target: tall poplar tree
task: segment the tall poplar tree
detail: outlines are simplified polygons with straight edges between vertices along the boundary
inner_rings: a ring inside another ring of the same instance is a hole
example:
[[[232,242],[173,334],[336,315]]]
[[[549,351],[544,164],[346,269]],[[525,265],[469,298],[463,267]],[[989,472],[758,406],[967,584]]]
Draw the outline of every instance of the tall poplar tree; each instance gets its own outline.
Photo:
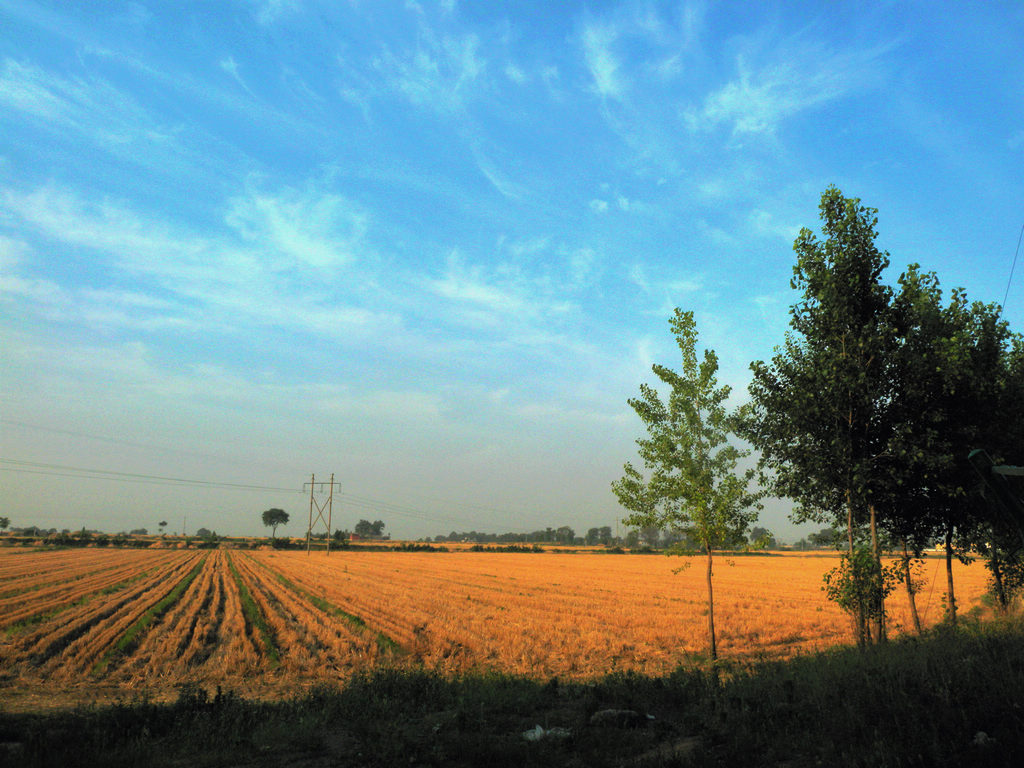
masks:
[[[868,618],[880,609],[865,602],[863,584],[878,574],[858,573],[866,559],[855,556],[860,532],[871,530],[876,570],[880,571],[874,527],[873,484],[877,481],[892,427],[887,415],[890,349],[893,342],[890,307],[892,291],[879,280],[890,259],[875,246],[877,212],[831,187],[824,192],[820,205],[823,240],[804,227],[793,246],[797,257],[791,286],[803,294],[791,308],[790,328],[783,345],[769,362],[752,362],[751,411],[742,433],[761,453],[762,475],[774,494],[796,501],[795,520],[824,522],[846,529],[848,560],[855,598],[851,607],[859,646],[871,639]]]
[[[641,397],[628,401],[645,425],[647,436],[636,441],[647,475],[626,462],[623,478],[611,485],[621,505],[632,513],[622,521],[628,526],[649,527],[680,533],[703,548],[706,556],[709,654],[712,661],[717,659],[713,591],[713,550],[736,545],[757,518],[762,493],[749,490],[756,471],[737,472],[737,462],[749,454],[728,442],[735,416],[724,407],[731,387],[717,385],[718,360],[713,350],[706,349],[700,362],[697,355],[698,334],[692,312],[676,309],[670,324],[683,358],[680,373],[656,364],[651,370],[669,389],[667,402],[649,385],[641,384]]]

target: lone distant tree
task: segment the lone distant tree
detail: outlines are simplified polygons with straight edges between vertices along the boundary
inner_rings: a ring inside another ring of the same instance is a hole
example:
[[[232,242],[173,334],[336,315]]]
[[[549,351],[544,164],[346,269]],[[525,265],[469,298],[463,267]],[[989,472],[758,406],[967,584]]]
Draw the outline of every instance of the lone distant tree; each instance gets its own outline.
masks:
[[[280,525],[288,524],[289,518],[289,514],[283,510],[278,508],[272,508],[262,512],[262,521],[264,525],[272,528],[272,538],[276,538],[276,528]]]
[[[718,360],[713,350],[706,349],[700,362],[697,355],[697,329],[692,313],[676,309],[670,324],[683,358],[681,374],[657,364],[651,370],[670,389],[667,404],[651,385],[641,384],[641,398],[628,400],[646,427],[648,437],[637,439],[640,457],[649,473],[648,478],[627,462],[624,477],[611,485],[621,505],[632,513],[622,522],[643,529],[653,527],[684,535],[705,550],[707,567],[709,656],[713,662],[717,657],[714,622],[712,577],[713,549],[735,546],[756,519],[762,494],[748,489],[755,473],[752,468],[741,474],[736,471],[737,462],[748,454],[727,441],[736,417],[724,407],[731,387],[717,385]],[[683,547],[675,547],[675,552],[683,555]]]
[[[4,516],[5,517],[0,517],[0,530],[5,531],[10,526],[10,521],[8,517]]]

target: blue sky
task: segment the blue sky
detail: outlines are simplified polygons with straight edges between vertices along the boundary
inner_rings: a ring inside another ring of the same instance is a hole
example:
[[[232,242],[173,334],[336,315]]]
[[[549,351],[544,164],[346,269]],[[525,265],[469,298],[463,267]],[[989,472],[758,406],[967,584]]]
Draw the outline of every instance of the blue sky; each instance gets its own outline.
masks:
[[[284,534],[301,535],[310,502],[298,490],[312,471],[342,482],[334,527],[380,517],[395,536],[418,537],[458,529],[503,531],[569,524],[579,533],[622,517],[609,486],[632,456],[641,425],[627,405],[656,362],[679,365],[667,321],[675,305],[695,312],[702,341],[720,354],[720,378],[744,397],[750,360],[768,358],[787,327],[794,238],[802,225],[816,228],[819,196],[829,183],[879,209],[880,246],[892,254],[891,282],[909,261],[937,271],[945,288],[963,286],[973,300],[1002,302],[1024,213],[1024,6],[1018,3],[313,2],[305,0],[77,4],[0,0],[0,459],[0,506],[15,525],[154,529],[161,518],[233,533],[257,533],[261,510],[279,505],[294,515]],[[265,491],[77,477],[69,467],[292,489]],[[1024,330],[1024,264],[1006,299],[1006,318]],[[761,519],[785,539],[799,535],[777,500]]]

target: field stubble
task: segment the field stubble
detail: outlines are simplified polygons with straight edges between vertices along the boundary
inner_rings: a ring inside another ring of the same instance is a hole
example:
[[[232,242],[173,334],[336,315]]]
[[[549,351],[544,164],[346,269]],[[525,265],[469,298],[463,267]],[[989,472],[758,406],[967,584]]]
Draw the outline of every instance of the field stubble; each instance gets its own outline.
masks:
[[[217,685],[251,695],[296,693],[318,683],[344,679],[355,671],[387,665],[420,667],[450,673],[490,669],[537,678],[585,679],[624,670],[663,675],[701,655],[706,645],[706,596],[702,558],[677,574],[680,558],[593,554],[375,552],[339,551],[331,554],[278,551],[254,551],[72,550],[13,555],[0,549],[0,690],[7,694],[7,708],[58,706],[143,692],[158,699],[171,698],[182,685]],[[850,620],[823,596],[821,575],[838,562],[834,556],[723,556],[715,560],[715,605],[720,653],[726,658],[785,657],[851,641]],[[933,557],[925,562],[918,607],[926,627],[943,619],[944,562]],[[978,606],[986,588],[983,566],[954,564],[960,608]],[[890,632],[898,633],[911,625],[906,593],[899,589],[888,602]]]

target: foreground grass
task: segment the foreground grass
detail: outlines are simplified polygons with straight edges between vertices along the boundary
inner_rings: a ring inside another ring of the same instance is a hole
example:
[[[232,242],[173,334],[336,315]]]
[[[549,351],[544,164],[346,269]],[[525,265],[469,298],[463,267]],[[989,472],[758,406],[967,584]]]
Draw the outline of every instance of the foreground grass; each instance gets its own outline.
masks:
[[[486,674],[449,679],[429,672],[382,670],[362,676],[337,689],[322,688],[304,698],[277,702],[246,701],[232,695],[186,687],[175,704],[159,705],[141,701],[50,715],[0,715],[0,759],[13,765],[200,766],[558,766],[678,765],[769,766],[1011,766],[1024,751],[1024,620],[1013,619],[935,631],[922,638],[899,641],[861,653],[847,648],[792,660],[710,670],[682,669],[663,679],[621,674],[590,683],[558,683]],[[591,715],[604,709],[631,709],[643,716],[639,723],[591,724]],[[530,742],[521,735],[536,726],[567,729],[563,734]]]

